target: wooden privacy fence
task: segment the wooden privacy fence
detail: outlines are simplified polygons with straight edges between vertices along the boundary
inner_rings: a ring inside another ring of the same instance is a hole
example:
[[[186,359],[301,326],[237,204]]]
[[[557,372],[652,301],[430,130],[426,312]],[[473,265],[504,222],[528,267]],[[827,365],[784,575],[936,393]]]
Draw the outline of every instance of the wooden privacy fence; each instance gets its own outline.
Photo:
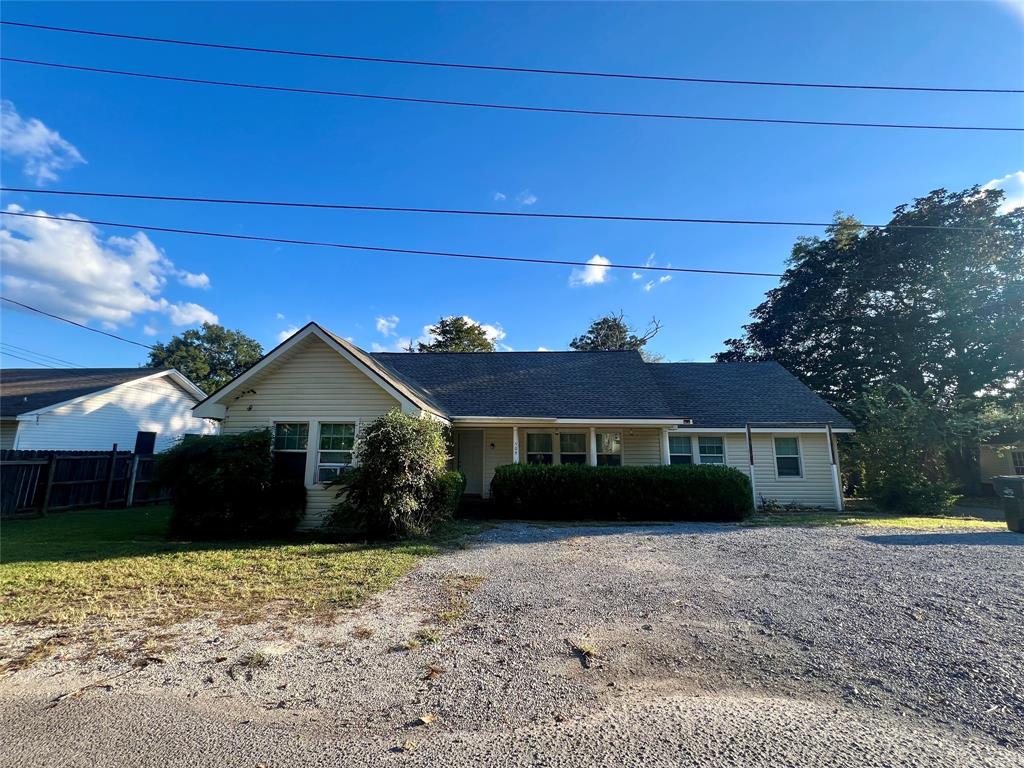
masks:
[[[117,450],[116,443],[110,451],[31,451],[9,450],[0,451],[0,517],[7,518],[23,516],[44,515],[49,511],[91,507],[131,506],[136,503],[162,501],[152,482],[156,457]]]

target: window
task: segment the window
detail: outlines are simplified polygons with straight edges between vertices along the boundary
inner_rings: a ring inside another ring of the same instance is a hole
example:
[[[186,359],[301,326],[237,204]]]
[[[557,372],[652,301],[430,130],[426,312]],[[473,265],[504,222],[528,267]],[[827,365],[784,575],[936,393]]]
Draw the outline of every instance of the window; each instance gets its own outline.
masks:
[[[711,437],[699,436],[698,441],[700,464],[725,464],[723,437]]]
[[[621,433],[617,432],[596,433],[597,453],[597,466],[620,466],[622,462],[622,448]]]
[[[583,433],[560,433],[560,464],[587,464],[587,435]]]
[[[155,448],[156,432],[142,431],[137,432],[134,453],[140,455],[153,455]]]
[[[690,436],[669,435],[669,450],[670,464],[675,465],[687,465],[693,463],[692,441]]]
[[[1016,475],[1024,475],[1024,451],[1013,451],[1011,454],[1013,468]]]
[[[799,449],[799,440],[794,437],[775,437],[774,441],[777,472],[777,477],[800,477],[801,473]]]
[[[355,433],[355,425],[351,423],[320,423],[319,446],[317,464],[317,481],[321,483],[328,483],[335,479],[343,468],[351,465],[354,447]]]
[[[305,482],[306,462],[306,454],[308,442],[308,423],[275,423],[274,428],[274,465],[275,471],[284,476]]]
[[[527,433],[527,463],[532,464],[553,464],[553,436],[549,433]]]

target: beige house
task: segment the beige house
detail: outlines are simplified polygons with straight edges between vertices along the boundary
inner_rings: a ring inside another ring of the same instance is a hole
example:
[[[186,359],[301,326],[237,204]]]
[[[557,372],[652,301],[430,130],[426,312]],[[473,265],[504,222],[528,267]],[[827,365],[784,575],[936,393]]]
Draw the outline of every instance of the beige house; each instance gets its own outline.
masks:
[[[613,465],[725,464],[751,476],[755,498],[831,508],[842,508],[835,433],[853,431],[850,423],[779,365],[772,363],[645,363],[637,352],[368,353],[312,322],[266,355],[260,362],[195,407],[194,416],[219,420],[224,435],[268,427],[275,431],[275,460],[303,478],[309,491],[307,526],[321,520],[336,499],[327,483],[351,462],[359,425],[393,409],[438,419],[453,427],[455,463],[467,478],[466,493],[486,498],[497,465],[521,463]]]
[[[979,446],[979,471],[981,484],[986,491],[993,491],[992,477],[1003,475],[1024,475],[1024,435],[1003,435]]]

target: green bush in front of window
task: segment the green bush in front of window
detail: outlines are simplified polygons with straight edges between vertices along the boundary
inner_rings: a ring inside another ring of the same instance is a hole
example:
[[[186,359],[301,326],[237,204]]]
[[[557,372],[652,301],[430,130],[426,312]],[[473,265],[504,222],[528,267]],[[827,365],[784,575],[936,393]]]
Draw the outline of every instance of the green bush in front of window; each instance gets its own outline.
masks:
[[[497,467],[491,486],[491,494],[497,516],[521,519],[733,521],[745,519],[753,512],[752,493],[748,477],[734,468],[718,465],[686,465],[634,467],[518,464]]]
[[[327,527],[342,536],[360,535],[386,537],[427,535],[438,523],[453,516],[466,481],[460,473],[446,470],[449,457],[448,428],[434,419],[410,415],[394,410],[360,427],[355,445],[354,466],[340,472],[334,484],[338,489],[338,502],[332,510]]]
[[[194,539],[257,539],[283,536],[292,532],[305,513],[306,489],[302,482],[276,469],[272,451],[273,435],[268,428],[232,435],[193,437],[185,440],[158,456],[155,478],[157,485],[169,492],[172,508],[170,535],[177,538]]]

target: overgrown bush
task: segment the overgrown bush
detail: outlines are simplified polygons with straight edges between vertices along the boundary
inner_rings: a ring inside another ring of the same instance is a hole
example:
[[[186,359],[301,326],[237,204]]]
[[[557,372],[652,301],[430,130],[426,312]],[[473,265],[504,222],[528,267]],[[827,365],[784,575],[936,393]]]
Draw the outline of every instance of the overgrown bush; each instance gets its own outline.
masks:
[[[572,465],[520,465],[498,466],[491,484],[491,494],[498,516],[531,519],[665,520],[708,521],[732,521],[744,519],[753,511],[751,485],[746,475],[731,467],[707,465],[620,467]]]
[[[452,516],[466,482],[460,473],[446,470],[449,455],[447,427],[431,418],[413,416],[394,410],[361,427],[355,446],[355,465],[342,473],[337,480],[339,502],[332,510],[327,526],[341,534],[363,534],[373,537],[417,536],[427,534],[440,522]]]
[[[169,492],[172,506],[170,533],[173,537],[196,539],[260,538],[281,536],[292,532],[304,513],[307,491],[301,481],[279,476],[274,472],[270,430],[256,430],[235,435],[208,436],[184,440],[158,457],[155,478],[157,484]]]

